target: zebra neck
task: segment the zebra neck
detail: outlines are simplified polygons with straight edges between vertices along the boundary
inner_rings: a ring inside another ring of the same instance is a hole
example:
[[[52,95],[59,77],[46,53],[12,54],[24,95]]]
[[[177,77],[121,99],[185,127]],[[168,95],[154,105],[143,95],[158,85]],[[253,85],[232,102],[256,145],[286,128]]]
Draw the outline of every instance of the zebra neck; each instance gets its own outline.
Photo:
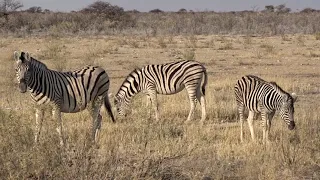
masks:
[[[132,98],[140,92],[140,89],[134,89],[130,88],[130,91],[128,88],[128,91],[125,91],[125,96],[124,94],[125,101],[130,102]]]
[[[36,96],[40,94],[41,93],[45,93],[46,89],[44,88],[50,84],[48,79],[47,76],[47,72],[48,70],[42,68],[32,67],[32,70],[29,77],[27,82],[27,86],[33,96]]]
[[[278,94],[274,97],[276,98],[273,105],[274,107],[277,111],[281,109],[282,99],[281,95],[279,94]]]

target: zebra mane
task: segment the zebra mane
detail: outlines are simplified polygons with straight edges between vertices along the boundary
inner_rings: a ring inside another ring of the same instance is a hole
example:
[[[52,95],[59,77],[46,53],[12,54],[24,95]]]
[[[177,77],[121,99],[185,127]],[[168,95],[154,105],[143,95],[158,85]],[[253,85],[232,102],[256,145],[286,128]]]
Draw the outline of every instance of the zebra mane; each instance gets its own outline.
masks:
[[[120,87],[117,93],[118,94],[120,92],[121,88],[124,84],[124,83],[128,81],[128,79],[132,74],[136,73],[141,72],[141,69],[139,68],[135,68],[134,70],[129,73],[123,82],[122,82]]]
[[[254,75],[247,75],[247,77],[250,77],[262,82],[266,82],[266,81]]]
[[[291,97],[291,95],[285,91],[279,86],[276,84],[277,83],[272,81],[268,83],[272,86],[272,87],[278,91],[279,91],[283,94],[285,94]]]
[[[48,69],[46,65],[43,63],[39,61],[32,57],[30,57],[30,64],[34,67],[41,69],[46,70]]]

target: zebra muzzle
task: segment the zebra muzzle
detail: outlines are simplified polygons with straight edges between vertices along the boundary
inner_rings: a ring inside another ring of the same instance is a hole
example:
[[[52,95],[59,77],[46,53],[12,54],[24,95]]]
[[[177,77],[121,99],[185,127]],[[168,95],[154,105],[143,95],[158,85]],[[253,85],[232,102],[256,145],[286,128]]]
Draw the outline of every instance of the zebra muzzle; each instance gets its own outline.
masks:
[[[21,93],[25,93],[27,89],[27,86],[25,81],[24,80],[20,80],[19,85],[19,89]]]
[[[294,121],[291,121],[289,125],[288,124],[288,128],[289,130],[293,130],[295,128],[295,124]]]

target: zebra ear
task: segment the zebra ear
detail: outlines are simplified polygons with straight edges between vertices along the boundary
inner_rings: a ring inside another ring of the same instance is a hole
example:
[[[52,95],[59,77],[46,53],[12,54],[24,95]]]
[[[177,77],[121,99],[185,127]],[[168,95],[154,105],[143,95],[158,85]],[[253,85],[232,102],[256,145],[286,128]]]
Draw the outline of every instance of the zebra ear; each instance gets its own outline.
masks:
[[[30,60],[30,53],[28,52],[26,52],[24,57],[25,57],[26,60]]]
[[[19,61],[20,59],[20,54],[22,54],[17,51],[14,51],[14,59],[15,61]]]
[[[291,95],[292,97],[294,102],[298,101],[297,100],[297,94],[296,93],[292,93]]]

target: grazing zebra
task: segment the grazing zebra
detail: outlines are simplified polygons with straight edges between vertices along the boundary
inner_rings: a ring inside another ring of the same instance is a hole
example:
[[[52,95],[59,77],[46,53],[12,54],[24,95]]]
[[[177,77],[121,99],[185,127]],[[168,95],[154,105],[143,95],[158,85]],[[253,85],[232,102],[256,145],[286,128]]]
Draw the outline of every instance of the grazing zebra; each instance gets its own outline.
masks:
[[[271,121],[274,115],[276,110],[279,111],[280,116],[287,124],[289,129],[292,130],[295,128],[294,115],[294,103],[297,97],[292,94],[292,96],[283,90],[274,82],[269,82],[265,81],[258,77],[251,75],[247,75],[238,80],[235,86],[235,93],[237,105],[240,117],[241,132],[240,137],[242,143],[243,141],[243,114],[245,106],[249,111],[249,115],[247,120],[249,125],[252,140],[255,139],[253,127],[253,118],[256,113],[261,113],[263,124],[263,142],[265,143],[269,141],[268,137],[271,125]]]
[[[38,143],[43,119],[44,111],[43,107],[46,105],[52,106],[52,114],[54,119],[57,120],[57,129],[59,136],[61,145],[64,145],[62,127],[61,112],[68,113],[75,113],[83,110],[87,108],[93,118],[92,127],[92,138],[97,142],[101,125],[101,120],[100,109],[103,102],[113,122],[115,121],[111,110],[110,103],[108,97],[109,83],[109,78],[106,72],[101,67],[88,66],[77,71],[69,72],[60,72],[48,69],[46,65],[30,56],[28,52],[20,52],[14,51],[14,58],[16,62],[16,75],[19,85],[20,92],[24,93],[28,90],[30,91],[32,100],[36,103],[36,123],[35,142]]]
[[[205,89],[207,82],[207,75],[205,67],[197,61],[183,60],[185,61],[173,62],[165,64],[155,65],[147,65],[140,69],[136,69],[131,72],[126,78],[119,89],[119,90],[115,96],[115,103],[119,116],[125,116],[125,111],[132,97],[141,91],[145,93],[150,101],[152,105],[155,112],[155,116],[157,121],[159,120],[157,98],[157,94],[161,94],[168,95],[175,94],[181,91],[186,88],[189,97],[191,109],[188,117],[186,121],[190,121],[193,115],[197,100],[199,101],[202,107],[202,112],[201,123],[205,120],[206,116],[205,99]],[[201,87],[202,78],[204,80]]]

